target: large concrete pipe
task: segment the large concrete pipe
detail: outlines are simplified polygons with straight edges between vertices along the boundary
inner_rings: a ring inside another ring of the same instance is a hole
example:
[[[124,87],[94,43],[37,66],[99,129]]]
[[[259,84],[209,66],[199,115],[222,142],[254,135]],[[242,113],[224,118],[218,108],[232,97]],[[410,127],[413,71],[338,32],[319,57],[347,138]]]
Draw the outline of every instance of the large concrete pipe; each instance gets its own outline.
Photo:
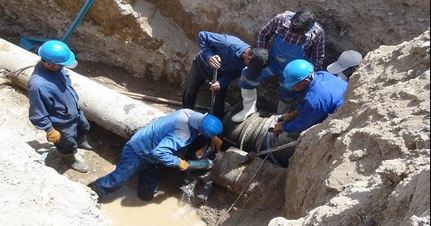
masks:
[[[137,129],[143,127],[152,120],[166,114],[159,110],[143,102],[132,99],[95,82],[90,79],[70,70],[70,76],[73,85],[80,97],[80,107],[91,121],[125,138],[129,138]],[[0,39],[0,68],[6,69],[10,71],[16,71],[30,65],[35,65],[40,58],[35,54],[27,51],[5,40]],[[12,77],[13,82],[23,88],[27,89],[27,85],[34,67],[32,67]]]

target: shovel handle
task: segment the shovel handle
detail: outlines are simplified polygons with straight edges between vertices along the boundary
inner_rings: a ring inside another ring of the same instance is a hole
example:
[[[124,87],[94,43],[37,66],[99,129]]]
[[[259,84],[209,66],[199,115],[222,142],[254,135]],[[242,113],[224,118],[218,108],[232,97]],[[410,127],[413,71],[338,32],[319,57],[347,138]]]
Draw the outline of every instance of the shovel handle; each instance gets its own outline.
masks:
[[[210,102],[211,100],[210,107],[210,113],[214,113],[214,109],[215,97],[215,91],[211,91],[211,98]],[[213,74],[212,82],[216,82],[217,80],[217,69],[214,69]]]

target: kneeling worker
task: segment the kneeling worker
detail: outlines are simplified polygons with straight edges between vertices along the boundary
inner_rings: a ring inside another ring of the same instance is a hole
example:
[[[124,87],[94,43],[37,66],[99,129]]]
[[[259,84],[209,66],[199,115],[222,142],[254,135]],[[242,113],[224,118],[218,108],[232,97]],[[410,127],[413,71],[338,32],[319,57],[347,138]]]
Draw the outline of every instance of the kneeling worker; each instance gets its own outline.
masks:
[[[106,194],[115,190],[125,183],[135,175],[139,173],[138,197],[146,201],[151,200],[158,187],[159,181],[158,171],[156,166],[159,164],[169,167],[176,167],[181,170],[208,169],[212,167],[212,161],[208,159],[186,161],[178,157],[179,152],[184,151],[200,134],[211,141],[211,149],[218,152],[223,142],[216,136],[222,133],[223,127],[221,121],[216,117],[210,114],[204,114],[188,109],[182,109],[157,119],[143,128],[137,131],[125,145],[121,154],[121,158],[114,171],[90,184],[93,189],[99,196],[100,200],[103,200]]]
[[[314,66],[306,60],[298,59],[287,64],[283,72],[285,77],[284,86],[291,90],[298,92],[303,91],[304,95],[303,100],[298,104],[294,106],[293,111],[288,114],[288,118],[274,125],[273,133],[287,133],[296,134],[301,132],[322,121],[327,118],[329,114],[334,113],[344,102],[343,96],[347,86],[346,82],[325,71],[314,72]],[[279,162],[285,162],[281,165],[286,165],[288,159],[285,159],[278,157]],[[275,155],[280,154],[276,152]]]

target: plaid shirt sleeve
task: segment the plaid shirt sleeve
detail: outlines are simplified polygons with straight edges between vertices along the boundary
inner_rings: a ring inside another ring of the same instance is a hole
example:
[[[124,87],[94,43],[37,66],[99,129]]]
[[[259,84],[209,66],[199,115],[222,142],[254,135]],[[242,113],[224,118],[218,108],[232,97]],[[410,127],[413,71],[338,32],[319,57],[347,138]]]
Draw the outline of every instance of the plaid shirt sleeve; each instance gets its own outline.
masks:
[[[278,14],[278,15],[269,21],[265,26],[261,28],[258,37],[257,44],[257,48],[265,48],[267,41],[275,34],[277,27],[283,23],[284,22],[280,19],[282,16],[282,14]]]
[[[316,34],[316,37],[310,49],[310,58],[309,58],[311,62],[315,67],[315,71],[321,70],[323,65],[323,62],[325,54],[325,37],[324,30],[319,27],[320,29],[318,31]]]

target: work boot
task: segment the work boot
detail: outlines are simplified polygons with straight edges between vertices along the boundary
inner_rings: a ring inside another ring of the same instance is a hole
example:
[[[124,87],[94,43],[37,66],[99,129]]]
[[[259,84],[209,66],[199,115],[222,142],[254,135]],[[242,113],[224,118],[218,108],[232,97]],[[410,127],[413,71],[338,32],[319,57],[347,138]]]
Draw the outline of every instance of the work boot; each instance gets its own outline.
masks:
[[[106,201],[107,193],[107,192],[102,189],[98,186],[97,185],[97,181],[99,180],[96,180],[87,185],[89,187],[96,193],[98,197],[97,202],[100,203],[104,203]]]
[[[88,143],[87,139],[84,138],[83,142],[82,142],[77,146],[80,148],[88,150],[93,150],[93,147]]]
[[[61,154],[63,158],[64,163],[67,165],[71,168],[79,172],[84,173],[88,172],[89,170],[89,168],[83,159],[78,155],[77,151],[76,151],[71,154]]]
[[[234,115],[231,119],[234,122],[238,123],[243,121],[250,115],[256,112],[257,93],[256,89],[245,89],[241,88],[241,93],[243,100],[243,110]]]

